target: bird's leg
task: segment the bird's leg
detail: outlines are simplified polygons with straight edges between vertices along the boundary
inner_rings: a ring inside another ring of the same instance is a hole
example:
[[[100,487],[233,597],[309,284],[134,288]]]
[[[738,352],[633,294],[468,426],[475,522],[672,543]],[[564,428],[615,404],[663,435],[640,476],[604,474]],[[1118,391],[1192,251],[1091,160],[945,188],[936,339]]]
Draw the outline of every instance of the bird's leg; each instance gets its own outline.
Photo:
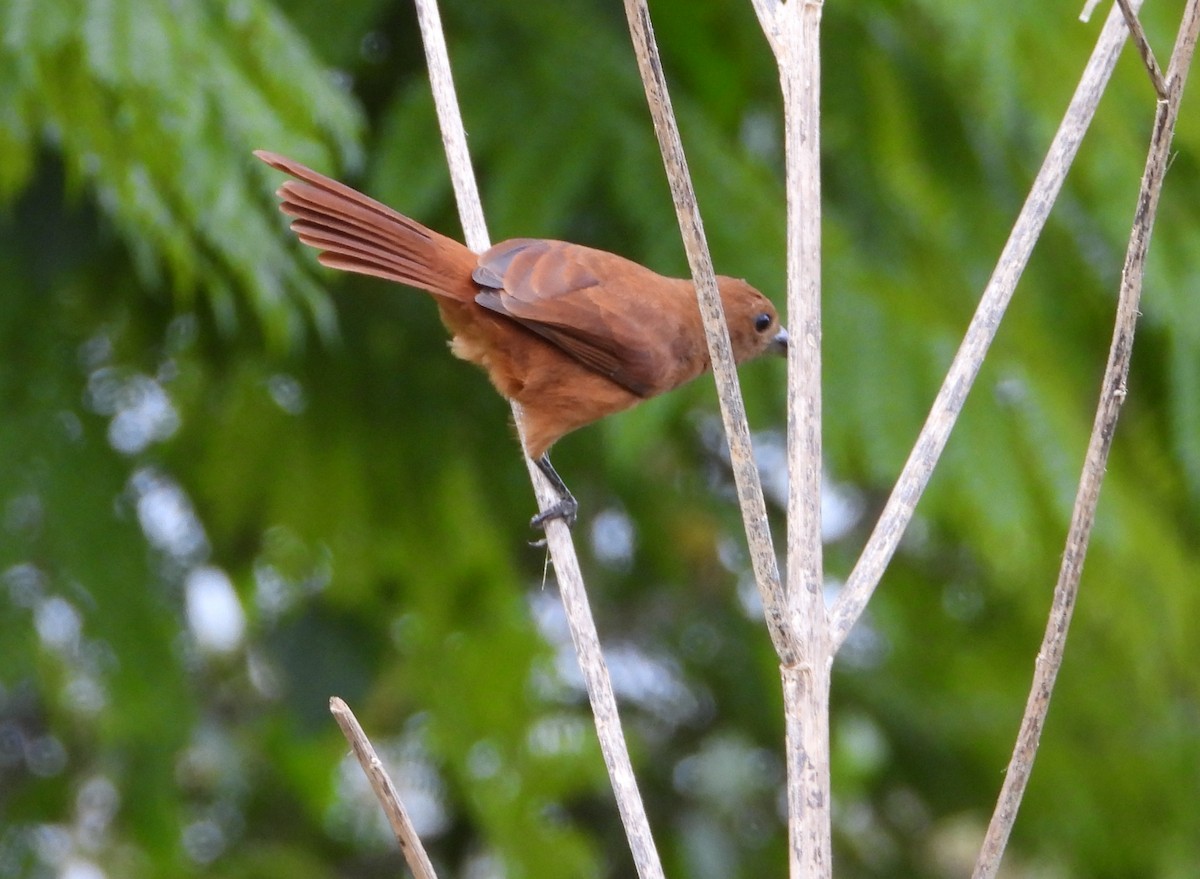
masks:
[[[543,528],[547,521],[557,518],[563,520],[569,528],[575,523],[578,507],[578,503],[550,462],[548,454],[544,454],[534,461],[538,467],[551,483],[560,496],[557,502],[531,519],[530,526],[534,528]]]

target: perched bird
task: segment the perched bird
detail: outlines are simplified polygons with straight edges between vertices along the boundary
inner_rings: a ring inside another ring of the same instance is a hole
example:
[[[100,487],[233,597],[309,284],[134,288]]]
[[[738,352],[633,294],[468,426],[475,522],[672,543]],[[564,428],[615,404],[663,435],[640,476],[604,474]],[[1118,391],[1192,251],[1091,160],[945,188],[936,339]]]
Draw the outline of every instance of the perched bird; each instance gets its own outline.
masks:
[[[337,269],[379,277],[431,292],[452,338],[452,353],[483,368],[500,395],[521,405],[527,451],[560,492],[561,500],[532,521],[535,528],[556,517],[573,522],[578,505],[551,465],[547,453],[553,443],[571,431],[688,382],[709,369],[710,361],[693,282],[665,277],[618,255],[563,241],[521,238],[501,242],[481,255],[349,187],[282,156],[257,150],[256,157],[293,177],[278,189],[282,212],[293,218],[291,228],[302,242],[317,249],[320,263]],[[771,351],[786,352],[787,335],[770,300],[743,280],[720,276],[717,281],[737,362]]]

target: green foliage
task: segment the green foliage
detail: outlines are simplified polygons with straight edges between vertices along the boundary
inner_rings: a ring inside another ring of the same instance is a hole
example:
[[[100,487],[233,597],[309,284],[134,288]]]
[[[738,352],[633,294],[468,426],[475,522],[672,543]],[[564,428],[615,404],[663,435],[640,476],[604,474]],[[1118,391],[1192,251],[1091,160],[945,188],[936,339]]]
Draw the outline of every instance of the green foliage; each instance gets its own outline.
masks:
[[[269,4],[254,2],[195,4],[8,0],[1,11],[6,108],[1,192],[12,195],[28,182],[38,148],[50,147],[64,160],[71,192],[86,188],[126,244],[143,284],[169,287],[185,308],[201,287],[219,324],[232,331],[241,298],[249,304],[269,339],[281,345],[299,338],[301,313],[288,300],[302,301],[321,331],[333,331],[330,304],[282,245],[270,245],[275,227],[258,191],[268,176],[247,158],[249,151],[268,143],[317,161],[353,156],[360,117],[280,15]]]
[[[0,875],[46,877],[85,860],[118,877],[396,875],[399,859],[326,711],[331,694],[348,699],[407,789],[444,874],[622,876],[631,871],[541,555],[525,546],[532,501],[501,402],[476,370],[449,357],[433,307],[418,294],[320,271],[292,243],[270,197],[279,177],[249,156],[266,147],[338,175],[450,234],[457,225],[411,6],[382,0],[201,3],[0,0]],[[998,787],[1024,701],[1091,420],[1154,100],[1132,52],[1121,64],[909,537],[836,669],[833,739],[839,876],[962,875],[955,853],[976,843]],[[875,3],[828,4],[824,25],[826,467],[851,510],[845,532],[826,548],[833,575],[847,572],[916,434],[1098,31],[1053,4]],[[1197,556],[1200,494],[1200,316],[1196,291],[1200,115],[1184,109],[1154,241],[1128,403],[1116,440],[1068,657],[1011,854],[1017,870],[1098,876],[1183,875],[1196,860]],[[672,876],[779,876],[784,868],[780,700],[774,657],[755,615],[740,529],[716,435],[711,381],[705,380],[564,440],[555,461],[585,506],[577,534],[653,823]],[[680,274],[686,267],[624,25],[616,7],[579,0],[444,4],[447,35],[492,235],[574,238]],[[784,299],[784,210],[777,77],[749,4],[664,0],[652,10],[716,264]],[[769,479],[783,428],[783,368],[758,362],[742,372]],[[1145,21],[1163,60],[1180,4],[1154,4]],[[225,606],[224,629],[205,628],[202,610]]]

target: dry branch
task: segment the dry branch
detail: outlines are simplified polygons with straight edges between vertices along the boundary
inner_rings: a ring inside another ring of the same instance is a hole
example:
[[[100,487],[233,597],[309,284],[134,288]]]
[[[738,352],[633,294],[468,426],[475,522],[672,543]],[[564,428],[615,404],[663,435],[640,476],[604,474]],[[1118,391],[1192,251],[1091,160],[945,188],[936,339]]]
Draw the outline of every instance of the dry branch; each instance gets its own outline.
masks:
[[[763,601],[768,630],[780,660],[785,709],[790,873],[795,877],[829,877],[832,860],[829,763],[828,704],[831,656],[823,595],[820,514],[821,478],[819,88],[819,0],[769,8],[758,3],[768,37],[780,60],[787,132],[789,249],[788,322],[791,327],[788,394],[789,492],[788,590],[781,586],[734,366],[706,243],[645,0],[625,0],[627,18],[700,302],[756,578]]]
[[[1130,0],[1117,0],[1117,4],[1120,8],[1136,47],[1145,65],[1152,84],[1158,97],[1167,98],[1167,86],[1154,54],[1137,13],[1130,4]]]
[[[440,129],[466,244],[475,252],[482,253],[490,247],[490,241],[466,141],[466,135],[456,94],[443,30],[436,0],[416,0],[417,12]],[[560,519],[551,519],[546,524],[547,544],[556,563],[556,573],[562,578],[557,559],[576,556],[568,527]],[[555,504],[559,498],[558,492],[534,462],[525,454],[526,462],[540,510],[544,511]],[[524,449],[521,408],[513,402],[514,419]],[[577,561],[572,567],[578,571]]]
[[[720,405],[752,565],[762,600],[767,627],[778,653],[788,665],[796,660],[796,649],[772,541],[759,473],[753,457],[752,444],[727,326],[702,223],[645,0],[625,0],[625,10],[639,68],[664,163],[689,264],[694,280]]]
[[[996,875],[1033,766],[1057,673],[1060,668],[1106,466],[1120,410],[1126,396],[1126,384],[1150,238],[1169,157],[1169,152],[1186,76],[1192,59],[1200,26],[1200,0],[1189,0],[1165,79],[1166,93],[1158,105],[1123,270],[1113,336],[1093,427],[1079,485],[1048,622],[1035,667],[1034,677],[1011,762],[973,874],[974,879],[990,879]]]
[[[621,726],[615,697],[600,645],[569,527],[558,518],[545,522],[546,539],[595,720],[598,739],[638,873],[641,879],[661,879],[663,874]],[[439,120],[467,245],[479,253],[489,247],[482,209],[466,143],[465,129],[453,85],[450,65],[436,0],[415,0]],[[525,459],[541,511],[556,503],[559,495],[544,473],[526,454]],[[513,403],[514,419],[524,447],[521,409]]]
[[[402,853],[415,879],[436,879],[435,871],[396,789],[375,750],[347,704],[341,698],[333,697],[330,701],[330,709],[348,741],[374,792],[380,803],[399,844]]]
[[[828,619],[824,607],[820,533],[821,450],[820,341],[819,34],[822,0],[751,0],[779,64],[784,100],[788,172],[788,316],[793,338],[789,362],[789,497],[788,590],[782,587],[712,266],[644,0],[625,0],[626,11],[700,303],[752,559],[771,637],[781,659],[787,728],[790,866],[793,878],[831,876],[828,697],[831,658],[863,610],[891,558],[937,462],[1114,67],[1130,23],[1162,103],[1122,289],[1117,331],[1051,619],[1025,721],[1001,801],[975,876],[993,876],[1014,818],[1044,717],[1069,619],[1111,435],[1123,395],[1143,262],[1185,70],[1195,43],[1196,0],[1192,0],[1166,78],[1160,74],[1136,17],[1141,0],[1122,0],[1114,7],[922,431],[862,555]],[[657,879],[662,873],[619,724],[616,705],[567,527],[551,520],[546,532],[614,791],[640,877]],[[482,251],[488,242],[434,0],[417,0],[438,111],[468,245]],[[537,467],[526,459],[542,510],[558,498]]]
[[[473,252],[482,253],[490,247],[490,239],[487,231],[477,184],[466,143],[466,135],[454,84],[440,15],[436,0],[416,0],[416,8],[439,125],[466,244]]]
[[[820,25],[823,6],[821,0],[788,3],[754,0],[754,8],[778,64],[783,98],[786,170],[788,247],[788,322],[791,327],[788,378],[788,510],[787,595],[795,632],[796,662],[780,654],[785,719],[788,813],[789,873],[795,879],[832,876],[831,793],[829,735],[829,701],[832,652],[825,602],[821,531],[822,453],[821,343]]]
[[[910,521],[999,326],[1002,317],[1054,203],[1113,70],[1128,32],[1120,10],[1113,6],[1046,157],[1020,213],[921,432],[874,529],[831,612],[832,635],[835,651],[843,642],[867,604]],[[1130,0],[1136,12],[1142,0]]]

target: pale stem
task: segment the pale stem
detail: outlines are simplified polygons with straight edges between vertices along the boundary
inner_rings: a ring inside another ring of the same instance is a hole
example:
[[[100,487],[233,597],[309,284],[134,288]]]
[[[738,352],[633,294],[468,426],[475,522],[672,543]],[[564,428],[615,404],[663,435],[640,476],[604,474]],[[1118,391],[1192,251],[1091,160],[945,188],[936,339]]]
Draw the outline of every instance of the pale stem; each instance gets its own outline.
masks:
[[[788,396],[788,509],[787,598],[796,636],[795,662],[780,654],[784,701],[788,807],[789,868],[792,879],[827,879],[832,876],[832,834],[829,723],[829,702],[832,653],[824,595],[821,532],[822,450],[821,335],[820,25],[823,8],[822,0],[800,0],[784,4],[754,0],[755,9],[779,67],[784,109],[788,240],[788,321],[790,328]]]
[[[1120,10],[1113,6],[1080,81],[998,261],[921,432],[863,552],[831,610],[834,650],[842,644],[864,609],[898,545],[960,413],[1035,244],[1040,235],[1113,70],[1128,32]],[[1141,0],[1130,0],[1136,10]]]
[[[664,163],[687,257],[692,271],[707,342],[753,570],[763,604],[768,630],[778,653],[790,663],[797,657],[787,614],[787,604],[773,547],[759,473],[754,460],[752,444],[725,318],[707,242],[645,0],[625,0],[625,10],[639,68]]]
[[[375,750],[348,705],[341,698],[333,697],[330,701],[330,709],[349,743],[381,806],[394,833],[406,862],[416,879],[436,879],[434,868],[397,791]]]
[[[660,879],[664,873],[654,845],[644,805],[638,791],[628,748],[620,724],[616,700],[603,656],[569,527],[558,518],[546,522],[546,539],[594,717],[598,740],[640,879]],[[430,73],[430,79],[467,245],[479,253],[489,246],[483,213],[466,143],[465,128],[455,93],[447,49],[435,0],[415,0]],[[558,493],[537,465],[524,455],[541,511],[558,501]],[[524,447],[520,406],[513,404],[514,419]]]
[[[1185,81],[1200,29],[1200,0],[1189,0],[1166,76],[1166,97],[1158,102],[1149,149],[1123,269],[1113,336],[1096,412],[1044,638],[1036,660],[1034,677],[1012,757],[973,874],[973,879],[992,879],[996,876],[1030,776],[1047,713],[1056,677],[1064,656],[1066,641],[1116,424],[1127,393],[1126,385],[1145,270],[1145,263]]]

